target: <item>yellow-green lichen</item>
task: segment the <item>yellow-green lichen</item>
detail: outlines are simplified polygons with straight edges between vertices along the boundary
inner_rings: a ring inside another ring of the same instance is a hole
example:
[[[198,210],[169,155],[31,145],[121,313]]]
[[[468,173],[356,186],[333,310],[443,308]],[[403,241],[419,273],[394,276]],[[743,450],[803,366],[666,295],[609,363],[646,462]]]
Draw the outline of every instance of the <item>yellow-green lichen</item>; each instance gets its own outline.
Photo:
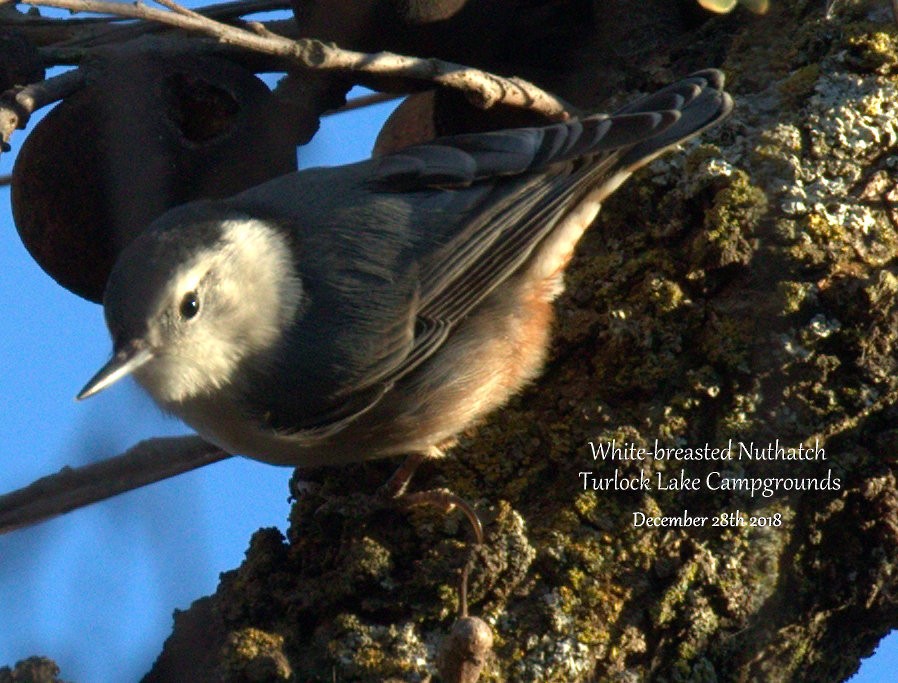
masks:
[[[820,64],[814,63],[799,68],[790,75],[778,83],[777,88],[781,97],[795,104],[799,104],[813,93],[817,81],[820,75]]]
[[[392,565],[390,552],[384,546],[368,536],[364,536],[351,546],[348,556],[351,561],[351,565],[357,578],[363,578],[381,579],[389,575]]]
[[[667,589],[652,609],[653,620],[656,626],[661,627],[669,623],[678,614],[679,609],[686,599],[700,571],[700,565],[695,560],[687,562],[680,571],[675,582]]]
[[[650,278],[647,284],[650,298],[655,305],[659,314],[671,313],[677,310],[685,301],[686,297],[680,285],[675,281],[659,276],[655,276]]]
[[[782,280],[777,283],[777,290],[780,300],[780,308],[784,314],[789,315],[798,312],[806,302],[814,289],[814,284],[800,281]]]
[[[721,156],[721,149],[716,145],[707,143],[703,143],[695,146],[686,156],[683,163],[683,173],[689,177],[700,175],[709,162],[716,162],[720,160]]]
[[[753,256],[753,248],[747,240],[768,208],[766,195],[762,190],[751,183],[748,174],[740,170],[731,176],[729,184],[715,195],[712,205],[705,213],[704,229],[699,235],[697,244],[701,246],[701,260],[716,266],[723,266],[735,263],[747,264]]]
[[[850,60],[856,68],[877,73],[883,75],[893,73],[898,65],[898,38],[895,33],[895,29],[885,27],[881,24],[875,24],[867,22],[858,22],[846,26],[844,44],[848,47]]]
[[[741,372],[749,372],[752,349],[757,331],[755,320],[747,316],[729,315],[722,312],[710,321],[700,341],[701,347],[709,362],[718,367],[722,367]]]
[[[255,681],[270,683],[281,680],[285,681],[292,680],[293,672],[283,649],[285,640],[281,635],[267,632],[257,628],[247,627],[232,632],[227,639],[221,659],[222,679],[226,681],[238,681],[248,683]]]
[[[383,680],[392,676],[406,678],[412,675],[421,675],[426,669],[427,651],[416,635],[415,628],[409,623],[384,626],[363,623],[356,615],[343,613],[334,619],[335,637],[326,645],[330,655],[339,663],[344,676],[358,680]]]
[[[844,242],[845,233],[843,228],[820,213],[814,212],[805,216],[802,222],[802,229],[805,234],[819,244],[832,247],[833,243],[837,241]]]

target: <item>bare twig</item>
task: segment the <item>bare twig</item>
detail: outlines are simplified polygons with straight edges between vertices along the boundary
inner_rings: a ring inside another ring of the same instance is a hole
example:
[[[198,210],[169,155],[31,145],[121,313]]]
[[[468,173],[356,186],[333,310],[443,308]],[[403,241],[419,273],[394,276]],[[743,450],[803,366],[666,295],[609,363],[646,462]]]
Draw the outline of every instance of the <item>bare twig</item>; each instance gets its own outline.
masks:
[[[123,454],[100,462],[78,468],[65,468],[57,473],[38,480],[28,486],[0,497],[0,534],[28,526],[137,488],[231,457],[230,455],[195,436],[185,437],[159,438],[140,442]]]
[[[109,16],[87,18],[59,17],[49,17],[20,12],[11,4],[4,4],[0,1],[0,27],[12,27],[28,36],[29,40],[38,47],[57,46],[72,48],[104,45],[113,42],[120,42],[143,35],[165,31],[166,27],[155,22],[143,21],[134,22],[127,17]],[[247,15],[289,8],[289,0],[237,0],[197,9],[198,13],[217,20],[226,21]]]
[[[0,175],[0,186],[6,186],[10,185],[12,180],[12,176],[10,175]]]
[[[83,75],[80,70],[75,69],[41,82],[10,90],[0,95],[0,145],[3,151],[7,150],[10,137],[17,128],[24,128],[33,112],[67,96],[83,85]]]
[[[133,23],[119,17],[65,18],[41,16],[35,13],[20,12],[11,4],[0,5],[0,31],[11,28],[16,32],[26,37],[29,43],[38,48],[70,40],[86,40],[111,30],[113,23]]]
[[[294,40],[270,33],[260,35],[254,31],[224,24],[185,10],[159,10],[140,3],[128,4],[103,0],[26,0],[22,4],[53,7],[79,12],[99,13],[157,22],[185,30],[212,36],[222,43],[261,53],[283,58],[307,69],[349,72],[374,76],[430,82],[464,92],[475,105],[485,109],[500,103],[532,110],[549,118],[562,120],[568,118],[569,106],[560,99],[545,92],[529,82],[516,78],[504,78],[461,65],[434,59],[423,59],[387,53],[368,54],[340,49],[333,45],[311,39]],[[165,0],[170,7],[177,5],[171,0]]]
[[[58,48],[92,47],[129,40],[143,35],[157,33],[168,29],[157,22],[143,21],[135,22],[128,17],[110,16],[91,18],[62,18],[35,16],[16,11],[12,5],[0,5],[0,26],[13,26],[18,30],[25,32],[35,45],[42,47],[51,46]],[[227,21],[248,15],[290,8],[289,0],[237,0],[196,9],[197,14],[220,21]],[[275,25],[294,26],[293,22],[274,21]]]
[[[204,19],[203,15],[178,4],[170,0],[153,0],[158,4],[176,13],[186,17],[190,17],[196,19]]]
[[[324,113],[323,116],[328,116],[347,112],[386,102],[390,102],[402,98],[402,95],[398,95],[390,93],[373,93],[373,94],[362,96],[349,100],[342,106],[338,108]]]
[[[196,13],[202,16],[218,20],[225,20],[253,14],[291,8],[290,0],[237,0],[230,2],[226,2],[197,8]]]
[[[48,17],[33,13],[27,13],[18,11],[13,4],[0,4],[0,26],[21,29],[32,27],[43,27],[62,26],[107,24],[112,21],[121,22],[126,20],[120,17],[63,18],[57,17]]]

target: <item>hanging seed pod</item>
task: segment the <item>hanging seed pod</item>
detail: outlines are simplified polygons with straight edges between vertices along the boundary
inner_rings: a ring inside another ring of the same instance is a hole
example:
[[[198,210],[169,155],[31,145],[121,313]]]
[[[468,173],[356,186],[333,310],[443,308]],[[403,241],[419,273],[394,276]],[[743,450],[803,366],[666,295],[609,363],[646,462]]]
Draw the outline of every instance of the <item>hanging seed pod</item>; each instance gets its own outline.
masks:
[[[509,128],[544,125],[550,121],[533,111],[500,105],[484,110],[471,104],[463,93],[446,89],[437,89],[410,95],[397,107],[384,124],[375,142],[373,156],[381,156],[415,144],[421,144],[438,137],[464,133],[479,132]]]
[[[252,72],[222,58],[192,54],[160,54],[146,50],[112,55],[88,71],[88,85],[62,102],[35,126],[19,153],[13,172],[12,203],[14,219],[23,243],[42,268],[62,286],[92,301],[101,302],[106,280],[119,251],[153,220],[171,207],[199,198],[227,196],[296,169],[295,143],[274,106],[271,92]]]
[[[43,62],[37,49],[25,36],[18,32],[10,30],[2,30],[0,34],[0,93],[15,86],[22,86],[43,80],[44,76]]]
[[[443,680],[449,683],[476,683],[492,652],[493,637],[491,628],[481,619],[477,617],[466,616],[458,619],[441,645],[438,663],[438,669]]]

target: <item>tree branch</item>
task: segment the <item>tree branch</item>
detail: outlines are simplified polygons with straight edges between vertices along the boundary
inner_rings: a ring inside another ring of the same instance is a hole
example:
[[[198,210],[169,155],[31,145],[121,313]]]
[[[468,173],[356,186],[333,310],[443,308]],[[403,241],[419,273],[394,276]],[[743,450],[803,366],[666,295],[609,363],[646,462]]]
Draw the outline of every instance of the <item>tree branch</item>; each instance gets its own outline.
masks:
[[[0,27],[11,27],[27,36],[34,45],[44,48],[51,46],[69,49],[91,47],[129,40],[144,35],[166,30],[166,26],[146,21],[132,22],[127,17],[109,16],[90,18],[63,18],[40,16],[20,12],[11,4],[0,4]],[[251,14],[289,8],[289,0],[237,0],[199,8],[196,13],[221,21],[227,21]],[[51,57],[56,53],[50,52],[51,62],[58,63]],[[62,60],[67,63],[72,60]]]
[[[232,456],[195,436],[150,439],[139,443],[121,455],[100,462],[77,468],[64,468],[55,474],[44,477],[21,489],[0,496],[0,534],[28,526],[137,488],[228,458]]]
[[[0,150],[7,151],[9,139],[15,130],[26,126],[31,114],[36,110],[62,99],[81,87],[84,78],[81,70],[75,69],[55,77],[27,86],[12,89],[0,95]]]
[[[185,30],[212,36],[222,43],[261,53],[284,58],[306,69],[356,73],[379,77],[399,78],[429,82],[464,92],[475,106],[486,109],[499,104],[529,109],[554,120],[563,120],[569,117],[570,105],[520,78],[505,78],[461,65],[440,60],[409,57],[385,52],[369,54],[340,49],[334,45],[311,39],[294,40],[268,32],[262,33],[224,24],[195,13],[167,0],[166,6],[179,9],[162,10],[149,7],[141,3],[127,4],[102,0],[27,0],[21,4],[59,8],[79,12],[99,13],[157,22]]]
[[[402,96],[389,93],[371,93],[373,94],[357,97],[349,100],[342,106],[338,108],[324,113],[323,116],[329,116],[347,112],[399,99]]]
[[[213,20],[222,21],[232,20],[245,15],[282,9],[286,9],[290,7],[288,0],[237,0],[237,1],[208,6],[196,10],[196,14]],[[165,26],[157,22],[144,21],[135,24],[111,26],[106,31],[99,35],[88,35],[83,38],[71,40],[57,46],[69,48],[95,46],[109,44],[115,42],[120,42],[164,30]],[[121,20],[122,16],[115,19]]]

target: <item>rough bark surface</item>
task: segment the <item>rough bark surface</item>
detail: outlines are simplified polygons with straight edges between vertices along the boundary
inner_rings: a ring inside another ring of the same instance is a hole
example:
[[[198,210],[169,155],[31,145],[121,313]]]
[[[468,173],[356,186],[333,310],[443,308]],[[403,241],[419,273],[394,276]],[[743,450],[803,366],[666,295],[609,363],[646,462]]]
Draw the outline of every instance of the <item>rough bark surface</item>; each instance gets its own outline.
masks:
[[[848,4],[832,21],[824,20],[819,2],[777,0],[765,18],[740,13],[669,31],[663,48],[641,40],[638,65],[613,81],[647,89],[697,67],[722,66],[737,100],[736,113],[726,124],[652,165],[616,194],[580,248],[558,311],[553,359],[535,385],[415,480],[418,487],[441,484],[476,502],[487,521],[487,538],[472,575],[471,610],[493,625],[494,655],[481,681],[843,681],[898,621],[895,560],[898,555],[898,494],[896,490],[895,367],[898,217],[893,209],[898,110],[896,30],[885,3]],[[200,605],[220,636],[200,648],[220,652],[206,675],[246,680],[247,659],[286,660],[296,680],[422,681],[433,675],[438,644],[451,626],[456,572],[465,560],[465,525],[460,519],[377,508],[364,496],[382,481],[392,463],[318,472],[313,490],[298,495],[287,540],[264,529],[252,540],[245,565],[224,575],[219,591]],[[819,462],[594,462],[589,443],[726,447],[730,440],[762,446],[778,441],[782,446],[819,443],[827,457]],[[829,482],[830,490],[755,493],[708,490],[704,478],[714,470],[752,478],[787,477]],[[699,477],[700,491],[584,491],[582,471],[608,477],[616,468],[621,476]],[[563,78],[526,76],[584,107],[607,94],[584,65],[567,61]],[[765,520],[767,525],[683,528],[633,527],[633,513],[675,515],[713,517],[738,511]],[[147,681],[170,680],[182,659],[175,654],[194,634],[180,614],[173,635]],[[608,2],[609,15],[598,36],[622,29]],[[663,28],[632,9],[654,32]]]
[[[580,247],[559,305],[552,359],[537,383],[415,478],[416,488],[444,485],[476,504],[486,523],[487,543],[478,552],[471,579],[470,610],[492,626],[495,644],[481,681],[842,681],[898,621],[898,532],[896,336],[898,332],[898,190],[893,179],[898,157],[898,33],[886,2],[843,3],[833,20],[824,19],[820,0],[773,0],[770,13],[760,18],[741,11],[701,22],[686,4],[597,2],[550,63],[521,61],[525,50],[449,55],[455,60],[519,74],[583,107],[613,107],[637,90],[648,91],[700,67],[723,67],[738,107],[727,123],[645,169],[614,196]],[[397,463],[381,463],[298,474],[313,485],[297,495],[287,539],[269,529],[254,535],[243,566],[223,575],[219,590],[175,617],[175,629],[146,681],[433,681],[439,648],[454,619],[456,574],[468,559],[464,518],[386,508],[370,497]],[[827,458],[814,461],[595,461],[590,447],[612,442],[646,448],[757,446],[820,446]],[[726,477],[813,479],[824,490],[756,492],[711,489]],[[680,516],[684,511],[728,524],[685,528],[633,526],[634,514]],[[650,491],[584,490],[584,471],[605,479],[617,471],[620,478],[649,477]],[[662,489],[654,484],[687,477],[701,480],[697,491]],[[737,510],[747,523],[732,525]]]

